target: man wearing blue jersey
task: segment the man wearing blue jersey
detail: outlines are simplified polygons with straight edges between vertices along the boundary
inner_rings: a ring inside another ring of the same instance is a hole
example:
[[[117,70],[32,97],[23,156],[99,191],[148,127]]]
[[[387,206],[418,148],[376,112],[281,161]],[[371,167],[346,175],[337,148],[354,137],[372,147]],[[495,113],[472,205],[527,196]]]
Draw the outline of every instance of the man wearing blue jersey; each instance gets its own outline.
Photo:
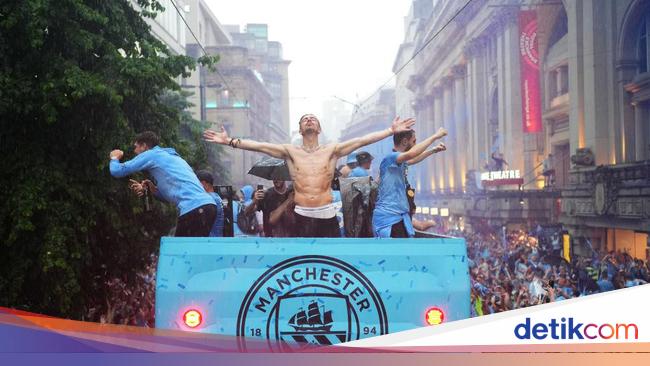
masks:
[[[425,149],[434,142],[446,136],[448,131],[441,127],[438,131],[417,145],[414,130],[402,131],[393,135],[394,145],[393,152],[387,155],[380,164],[380,181],[378,198],[373,215],[373,230],[376,237],[393,237],[400,238],[413,237],[415,233],[410,216],[409,204],[406,195],[407,184],[406,173],[408,164],[415,164],[433,153],[446,150],[445,144],[441,144],[428,151]]]
[[[214,180],[213,176],[209,171],[205,170],[199,170],[196,174],[201,184],[204,188],[207,193],[214,199],[217,207],[217,211],[216,218],[210,231],[209,236],[212,237],[224,237],[224,231],[225,219],[224,215],[223,202],[219,194],[214,191]]]
[[[122,150],[113,150],[110,154],[110,172],[113,177],[121,178],[144,170],[151,175],[155,183],[148,180],[139,183],[132,180],[131,188],[140,195],[146,188],[150,190],[156,198],[175,204],[179,211],[179,215],[175,235],[181,237],[187,237],[208,236],[217,214],[217,207],[215,201],[204,189],[191,167],[171,148],[160,148],[158,136],[150,130],[137,135],[134,141],[134,151],[137,156],[133,159],[120,164],[120,161],[124,154]]]

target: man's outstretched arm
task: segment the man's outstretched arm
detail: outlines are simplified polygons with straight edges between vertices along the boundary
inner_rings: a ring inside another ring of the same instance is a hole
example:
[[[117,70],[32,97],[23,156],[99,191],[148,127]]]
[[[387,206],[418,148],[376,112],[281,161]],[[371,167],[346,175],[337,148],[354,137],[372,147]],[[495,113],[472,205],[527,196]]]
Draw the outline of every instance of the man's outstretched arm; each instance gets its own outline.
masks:
[[[431,149],[427,150],[415,158],[408,161],[407,162],[408,165],[414,165],[420,162],[426,158],[436,153],[441,152],[446,150],[446,145],[445,147],[444,143],[439,143],[438,145]]]
[[[220,132],[210,130],[206,130],[203,135],[205,141],[212,142],[223,145],[228,145],[232,147],[246,150],[260,152],[276,158],[283,159],[287,158],[288,154],[284,145],[256,141],[248,139],[234,138],[229,137],[222,125]]]
[[[430,136],[423,141],[419,143],[414,146],[409,150],[400,154],[396,159],[398,163],[407,162],[417,157],[425,151],[427,147],[437,140],[447,135],[447,130],[441,127],[438,132]]]
[[[345,156],[362,147],[373,143],[379,141],[396,133],[411,129],[411,128],[415,123],[415,119],[411,118],[404,120],[400,120],[400,118],[396,117],[391,126],[385,130],[374,132],[358,138],[354,138],[344,142],[337,144],[335,154],[339,157]]]

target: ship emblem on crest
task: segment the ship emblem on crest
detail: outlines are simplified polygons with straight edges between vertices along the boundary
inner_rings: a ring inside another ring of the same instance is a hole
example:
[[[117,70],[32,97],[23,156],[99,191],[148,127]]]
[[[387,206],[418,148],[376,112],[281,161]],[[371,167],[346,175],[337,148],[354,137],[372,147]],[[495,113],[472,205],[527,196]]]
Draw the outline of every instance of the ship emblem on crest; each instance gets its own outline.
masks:
[[[299,342],[322,345],[329,345],[348,341],[349,330],[347,325],[349,316],[349,305],[344,296],[325,294],[313,294],[305,296],[287,296],[279,299],[278,306],[278,316],[276,322],[281,342]],[[279,320],[287,318],[283,314],[285,310],[289,313],[293,313],[287,322]],[[345,320],[341,322],[334,322],[333,313],[337,313],[337,318]],[[302,305],[307,301],[310,301],[306,308]],[[294,311],[297,305],[299,310]]]

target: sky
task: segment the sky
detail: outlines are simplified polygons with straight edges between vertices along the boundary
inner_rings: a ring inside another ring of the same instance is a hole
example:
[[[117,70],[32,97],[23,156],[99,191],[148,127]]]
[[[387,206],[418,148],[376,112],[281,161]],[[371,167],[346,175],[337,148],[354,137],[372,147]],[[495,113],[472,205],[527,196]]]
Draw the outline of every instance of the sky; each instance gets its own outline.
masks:
[[[282,42],[284,58],[291,61],[289,69],[291,124],[306,112],[322,115],[322,102],[335,96],[355,103],[368,97],[392,76],[392,66],[404,35],[404,18],[408,12],[412,0],[239,0],[235,1],[205,0],[221,24],[237,24],[243,27],[247,23],[265,23],[269,25],[269,40]]]

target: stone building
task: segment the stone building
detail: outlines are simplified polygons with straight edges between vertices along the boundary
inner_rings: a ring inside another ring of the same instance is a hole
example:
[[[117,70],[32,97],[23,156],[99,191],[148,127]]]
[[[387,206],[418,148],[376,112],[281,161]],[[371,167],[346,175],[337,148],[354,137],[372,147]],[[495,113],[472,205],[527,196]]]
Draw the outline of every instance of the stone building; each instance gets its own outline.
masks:
[[[417,53],[411,65],[398,76],[396,95],[408,95],[404,88],[412,93],[411,103],[418,119],[418,139],[430,134],[442,126],[449,128],[449,151],[415,168],[418,204],[423,207],[449,210],[451,223],[462,217],[466,226],[482,224],[502,225],[548,223],[562,224],[574,238],[576,251],[585,250],[581,243],[590,243],[594,248],[627,250],[634,256],[645,258],[650,227],[650,87],[648,65],[650,2],[638,0],[591,0],[539,1],[534,4],[517,0],[473,0],[465,7],[465,1],[435,0],[429,17],[418,16],[415,37],[409,31],[396,60],[396,68]],[[555,171],[555,184],[550,188],[542,177],[544,159]],[[502,154],[508,165],[495,170],[496,158]],[[498,177],[496,187],[481,177]],[[402,99],[398,105],[409,105]]]

